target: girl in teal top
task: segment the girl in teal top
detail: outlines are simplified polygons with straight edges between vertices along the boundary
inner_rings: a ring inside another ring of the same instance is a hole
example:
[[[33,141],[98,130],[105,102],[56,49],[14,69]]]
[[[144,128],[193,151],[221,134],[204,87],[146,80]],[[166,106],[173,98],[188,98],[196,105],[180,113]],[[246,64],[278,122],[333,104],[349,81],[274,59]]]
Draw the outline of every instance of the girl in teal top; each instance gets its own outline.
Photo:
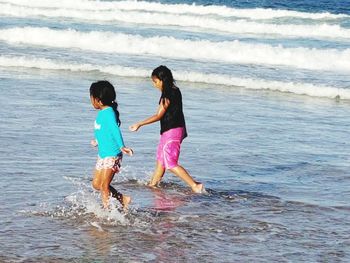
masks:
[[[119,117],[118,106],[115,100],[116,96],[115,90],[112,84],[107,81],[99,81],[92,84],[90,88],[90,98],[92,106],[96,109],[100,110],[95,121],[94,129],[95,133],[95,140],[92,140],[91,144],[98,147],[98,158],[96,163],[92,185],[95,189],[100,191],[104,208],[109,208],[109,198],[111,193],[126,209],[131,200],[130,196],[124,195],[119,192],[113,187],[110,184],[115,174],[119,172],[123,155],[123,153],[127,154],[131,156],[133,152],[131,148],[125,147],[120,129],[119,127],[121,123]]]
[[[113,157],[117,156],[121,154],[121,148],[125,147],[120,129],[116,122],[115,115],[116,115],[112,107],[107,107],[100,110],[95,121],[95,136],[98,146],[98,155],[100,158]]]

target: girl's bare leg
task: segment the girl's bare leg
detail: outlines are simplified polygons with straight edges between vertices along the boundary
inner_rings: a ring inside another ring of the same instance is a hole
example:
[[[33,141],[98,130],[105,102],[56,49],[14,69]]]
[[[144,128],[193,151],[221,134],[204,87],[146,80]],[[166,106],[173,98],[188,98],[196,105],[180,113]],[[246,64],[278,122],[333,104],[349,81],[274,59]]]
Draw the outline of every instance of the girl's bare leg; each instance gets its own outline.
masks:
[[[101,176],[101,170],[96,170],[95,168],[94,173],[94,175],[92,183],[93,188],[96,190],[100,191],[102,178],[101,179],[102,174]]]
[[[125,208],[127,207],[131,200],[130,196],[124,195],[122,194],[110,185],[115,173],[112,169],[104,169],[100,170],[95,170],[94,176],[92,184],[95,189],[100,191],[101,192],[102,200],[104,208],[108,208],[109,206],[109,198],[112,192],[112,196],[116,198],[123,206]]]
[[[203,184],[200,183],[193,180],[193,179],[189,174],[182,166],[179,165],[171,169],[170,170],[170,171],[180,178],[190,186],[193,192],[197,193],[201,193],[203,189]]]
[[[131,197],[124,194],[122,194],[114,188],[114,187],[110,185],[109,188],[110,191],[112,195],[112,197],[116,198],[122,205],[124,208],[128,208],[128,204],[131,202]]]
[[[112,186],[110,184],[109,189],[113,198],[116,198],[121,204],[123,200],[123,194],[121,193]]]
[[[156,165],[153,175],[149,184],[148,185],[153,187],[158,185],[158,184],[161,180],[165,172],[165,169],[159,161],[158,162],[157,160]]]
[[[101,172],[101,183],[100,188],[102,199],[103,204],[104,208],[108,208],[109,207],[110,189],[109,191],[110,184],[113,178],[115,173],[114,172],[112,169],[102,169]]]

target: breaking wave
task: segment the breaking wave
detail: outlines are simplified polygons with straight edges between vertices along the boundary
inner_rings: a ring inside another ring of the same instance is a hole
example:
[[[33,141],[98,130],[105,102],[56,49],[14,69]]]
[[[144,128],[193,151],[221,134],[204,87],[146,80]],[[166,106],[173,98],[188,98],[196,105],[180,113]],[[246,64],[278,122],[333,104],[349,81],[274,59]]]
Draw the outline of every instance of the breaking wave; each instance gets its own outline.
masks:
[[[88,51],[114,53],[119,54],[142,55],[202,61],[217,61],[236,64],[250,64],[280,66],[316,70],[343,71],[350,71],[350,49],[339,50],[335,49],[319,49],[302,47],[294,48],[283,47],[282,45],[274,46],[266,44],[246,43],[238,40],[217,42],[206,40],[199,40],[179,39],[172,37],[161,36],[149,37],[119,33],[94,31],[84,32],[69,29],[65,30],[55,30],[47,28],[33,27],[18,27],[16,28],[4,29],[0,30],[0,40],[12,44],[18,44],[32,46],[43,46],[55,48],[78,49]]]
[[[174,71],[174,76],[178,81],[195,82],[244,88],[246,89],[265,90],[270,90],[282,92],[286,92],[315,97],[319,97],[345,99],[350,99],[350,89],[333,87],[304,83],[287,82],[266,80],[261,79],[243,78],[221,74],[210,74],[202,72],[184,71]],[[139,77],[143,78],[148,77],[152,69],[149,68],[126,67],[118,65],[104,65],[82,64],[62,62],[41,58],[15,57],[0,56],[0,67],[15,67],[34,68],[44,70],[65,70],[75,72],[86,72],[97,71],[106,74],[116,75],[126,77]]]

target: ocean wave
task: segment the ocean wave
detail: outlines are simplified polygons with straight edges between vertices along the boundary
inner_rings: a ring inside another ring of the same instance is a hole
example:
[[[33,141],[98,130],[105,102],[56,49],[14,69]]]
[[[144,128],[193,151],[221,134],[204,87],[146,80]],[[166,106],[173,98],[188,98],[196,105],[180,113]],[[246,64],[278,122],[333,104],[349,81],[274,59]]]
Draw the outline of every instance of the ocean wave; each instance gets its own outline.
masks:
[[[318,97],[343,99],[350,100],[350,88],[342,88],[330,87],[306,83],[284,82],[259,79],[243,78],[221,74],[217,74],[201,72],[185,71],[180,71],[174,70],[174,78],[179,81],[206,83],[207,84],[230,86],[256,90],[269,90]],[[14,57],[6,56],[0,56],[0,67],[16,67],[33,68],[45,70],[65,70],[75,72],[89,72],[96,71],[104,74],[108,74],[126,77],[140,77],[144,78],[149,77],[152,70],[151,68],[146,68],[128,67],[117,65],[95,65],[86,63],[82,64],[71,63],[42,58],[34,58],[19,56]]]
[[[49,8],[53,9],[57,8],[61,8],[77,10],[90,10],[94,11],[109,10],[140,10],[145,11],[178,14],[215,15],[213,16],[234,17],[238,17],[260,19],[271,19],[285,17],[322,20],[325,19],[338,19],[350,16],[343,14],[332,14],[327,12],[319,13],[311,13],[287,10],[266,9],[262,8],[248,9],[233,8],[225,6],[219,6],[215,5],[207,6],[192,4],[165,4],[156,2],[138,1],[101,1],[79,0],[72,1],[68,0],[53,1],[41,0],[2,0],[0,3],[10,3],[27,7],[32,7]]]
[[[86,32],[82,32],[74,30],[55,30],[47,28],[29,27],[20,27],[0,30],[0,40],[12,44],[20,44],[28,46],[43,46],[54,48],[78,49],[87,51],[123,54],[142,55],[202,61],[219,61],[227,63],[240,64],[250,64],[280,66],[316,70],[343,71],[347,72],[350,71],[350,49],[341,50],[331,49],[321,49],[298,47],[300,48],[286,48],[282,46],[273,46],[265,44],[254,44],[237,41],[230,41],[216,42],[204,40],[177,39],[173,37],[143,37],[139,35],[133,35],[118,33],[94,31]]]
[[[117,22],[134,23],[139,24],[157,26],[175,26],[182,27],[182,29],[189,30],[192,28],[197,28],[237,34],[250,34],[259,35],[263,37],[272,36],[314,38],[338,38],[350,40],[350,30],[335,24],[326,24],[328,23],[299,25],[293,24],[277,24],[257,22],[243,20],[229,21],[222,18],[205,17],[186,14],[173,14],[153,12],[130,11],[126,11],[119,9],[96,11],[92,10],[81,10],[61,8],[50,9],[44,8],[34,8],[0,3],[0,15],[5,16],[17,17],[54,18],[66,18],[83,21],[104,23]]]

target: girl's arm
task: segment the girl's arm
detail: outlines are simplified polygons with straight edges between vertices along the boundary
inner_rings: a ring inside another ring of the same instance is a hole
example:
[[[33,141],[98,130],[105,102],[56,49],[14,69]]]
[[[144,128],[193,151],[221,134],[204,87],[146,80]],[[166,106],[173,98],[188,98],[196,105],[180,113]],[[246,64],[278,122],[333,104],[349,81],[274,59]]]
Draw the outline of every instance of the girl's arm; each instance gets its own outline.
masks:
[[[121,150],[123,153],[128,155],[131,156],[133,155],[133,150],[131,148],[127,147],[122,147]]]
[[[131,131],[136,131],[142,126],[146,125],[159,121],[164,115],[170,103],[169,99],[163,98],[160,103],[157,111],[156,114],[155,114],[144,120],[136,123],[130,126],[129,129]]]
[[[114,115],[110,115],[106,121],[106,125],[109,133],[111,133],[112,136],[116,142],[118,149],[123,152],[123,153],[128,155],[131,156],[133,155],[133,150],[130,148],[125,146],[122,134],[120,128],[117,124],[115,120],[115,116]]]
[[[122,135],[119,127],[115,124],[117,126],[114,126],[113,131],[112,133],[114,138],[116,139],[117,143],[117,144],[119,148],[123,153],[128,155],[131,156],[133,155],[133,151],[130,147],[126,147],[124,143]]]

